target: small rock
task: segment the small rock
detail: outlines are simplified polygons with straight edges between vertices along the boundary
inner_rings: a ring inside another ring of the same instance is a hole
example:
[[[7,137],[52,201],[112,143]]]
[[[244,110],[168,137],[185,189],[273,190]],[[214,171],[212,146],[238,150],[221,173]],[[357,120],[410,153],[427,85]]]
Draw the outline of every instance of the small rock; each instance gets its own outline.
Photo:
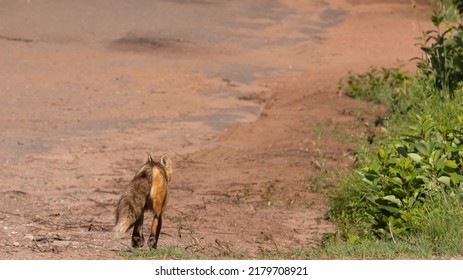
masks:
[[[32,235],[28,234],[24,237],[24,239],[28,239],[32,241],[36,238]]]
[[[18,247],[20,245],[19,242],[13,242],[12,244],[13,246]]]

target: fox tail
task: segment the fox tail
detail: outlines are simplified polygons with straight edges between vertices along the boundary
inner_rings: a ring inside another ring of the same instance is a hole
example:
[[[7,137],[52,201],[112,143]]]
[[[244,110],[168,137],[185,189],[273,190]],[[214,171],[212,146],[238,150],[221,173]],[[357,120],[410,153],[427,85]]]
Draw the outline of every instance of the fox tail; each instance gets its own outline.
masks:
[[[116,224],[114,228],[114,232],[121,233],[125,232],[131,228],[140,216],[143,210],[143,206],[138,206],[134,201],[130,201],[127,196],[124,195],[119,202],[116,213]]]

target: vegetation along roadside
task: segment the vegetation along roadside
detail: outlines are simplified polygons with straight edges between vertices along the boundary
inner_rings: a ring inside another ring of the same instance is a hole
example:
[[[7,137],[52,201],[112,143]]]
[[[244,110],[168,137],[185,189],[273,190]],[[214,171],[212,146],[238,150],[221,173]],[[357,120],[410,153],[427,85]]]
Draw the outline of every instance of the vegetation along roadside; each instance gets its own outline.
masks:
[[[423,57],[416,58],[418,71],[414,76],[404,72],[400,68],[372,68],[366,73],[351,75],[339,85],[347,95],[373,102],[385,104],[389,108],[389,112],[382,122],[382,136],[376,138],[374,143],[365,143],[359,152],[355,171],[340,178],[340,189],[331,199],[329,217],[337,226],[338,231],[327,238],[322,247],[314,250],[302,250],[293,254],[309,257],[338,258],[439,258],[461,257],[463,252],[463,87],[461,83],[463,76],[463,27],[460,20],[463,10],[463,0],[439,1],[431,19],[435,29],[424,32],[422,40],[418,45],[423,52]]]

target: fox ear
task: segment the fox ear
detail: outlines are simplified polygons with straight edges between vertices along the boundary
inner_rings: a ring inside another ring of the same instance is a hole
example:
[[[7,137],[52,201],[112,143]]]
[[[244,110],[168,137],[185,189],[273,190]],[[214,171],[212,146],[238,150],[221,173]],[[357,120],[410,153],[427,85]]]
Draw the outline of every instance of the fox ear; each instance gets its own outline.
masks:
[[[153,160],[150,154],[151,153],[145,152],[143,160],[143,164],[145,164],[149,162],[152,162]]]
[[[161,158],[161,164],[165,167],[163,168],[170,169],[171,169],[172,165],[171,160],[168,154],[163,154]]]

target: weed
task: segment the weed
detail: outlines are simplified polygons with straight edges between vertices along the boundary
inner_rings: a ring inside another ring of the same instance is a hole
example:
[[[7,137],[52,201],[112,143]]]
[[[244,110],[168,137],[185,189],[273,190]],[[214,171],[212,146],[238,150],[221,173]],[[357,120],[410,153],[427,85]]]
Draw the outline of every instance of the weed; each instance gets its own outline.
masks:
[[[263,191],[261,195],[262,200],[263,200],[268,207],[272,206],[272,201],[276,192],[276,185],[281,181],[277,179],[273,181],[264,185],[263,187]]]
[[[329,168],[327,168],[321,172],[314,174],[309,175],[305,177],[305,182],[307,185],[306,189],[309,191],[325,193],[330,191],[331,190],[335,187],[336,183],[334,178],[338,178],[340,173],[336,170]]]
[[[194,233],[194,231],[189,225],[190,222],[194,222],[198,220],[202,222],[204,221],[196,216],[197,215],[191,214],[182,214],[184,215],[168,216],[167,219],[169,220],[174,224],[176,224],[178,237],[182,238],[182,235],[185,231],[190,234]]]
[[[328,118],[327,118],[322,122],[318,122],[315,124],[314,125],[314,129],[315,139],[320,141],[321,140],[322,140],[324,135],[327,131],[327,128],[331,126],[332,124],[332,119]]]
[[[407,238],[410,243],[412,241],[422,247],[426,247],[436,256],[461,256],[463,253],[463,202],[460,194],[452,192],[451,193],[440,191],[432,196],[427,197],[425,205],[421,216],[414,220],[411,226],[411,233]]]
[[[463,4],[459,1],[455,1],[457,9],[454,8],[455,6],[441,0],[439,3],[439,8],[434,11],[432,18],[432,23],[436,29],[426,31],[423,35],[423,43],[418,44],[424,53],[424,57],[418,59],[417,66],[427,79],[432,81],[437,89],[441,90],[443,98],[448,97],[452,99],[454,96],[454,92],[458,85],[463,79],[463,59],[461,55],[463,51],[463,25],[460,24],[454,25],[446,23],[445,20],[451,11],[461,11]]]
[[[400,102],[403,97],[409,94],[410,88],[412,84],[412,77],[407,73],[401,70],[402,66],[389,68],[382,67],[379,69],[375,67],[371,67],[367,72],[358,74],[349,73],[346,81],[342,79],[338,84],[339,91],[346,93],[349,97],[358,98],[372,102],[376,102],[388,105],[395,111],[406,112],[408,109],[407,103]]]

